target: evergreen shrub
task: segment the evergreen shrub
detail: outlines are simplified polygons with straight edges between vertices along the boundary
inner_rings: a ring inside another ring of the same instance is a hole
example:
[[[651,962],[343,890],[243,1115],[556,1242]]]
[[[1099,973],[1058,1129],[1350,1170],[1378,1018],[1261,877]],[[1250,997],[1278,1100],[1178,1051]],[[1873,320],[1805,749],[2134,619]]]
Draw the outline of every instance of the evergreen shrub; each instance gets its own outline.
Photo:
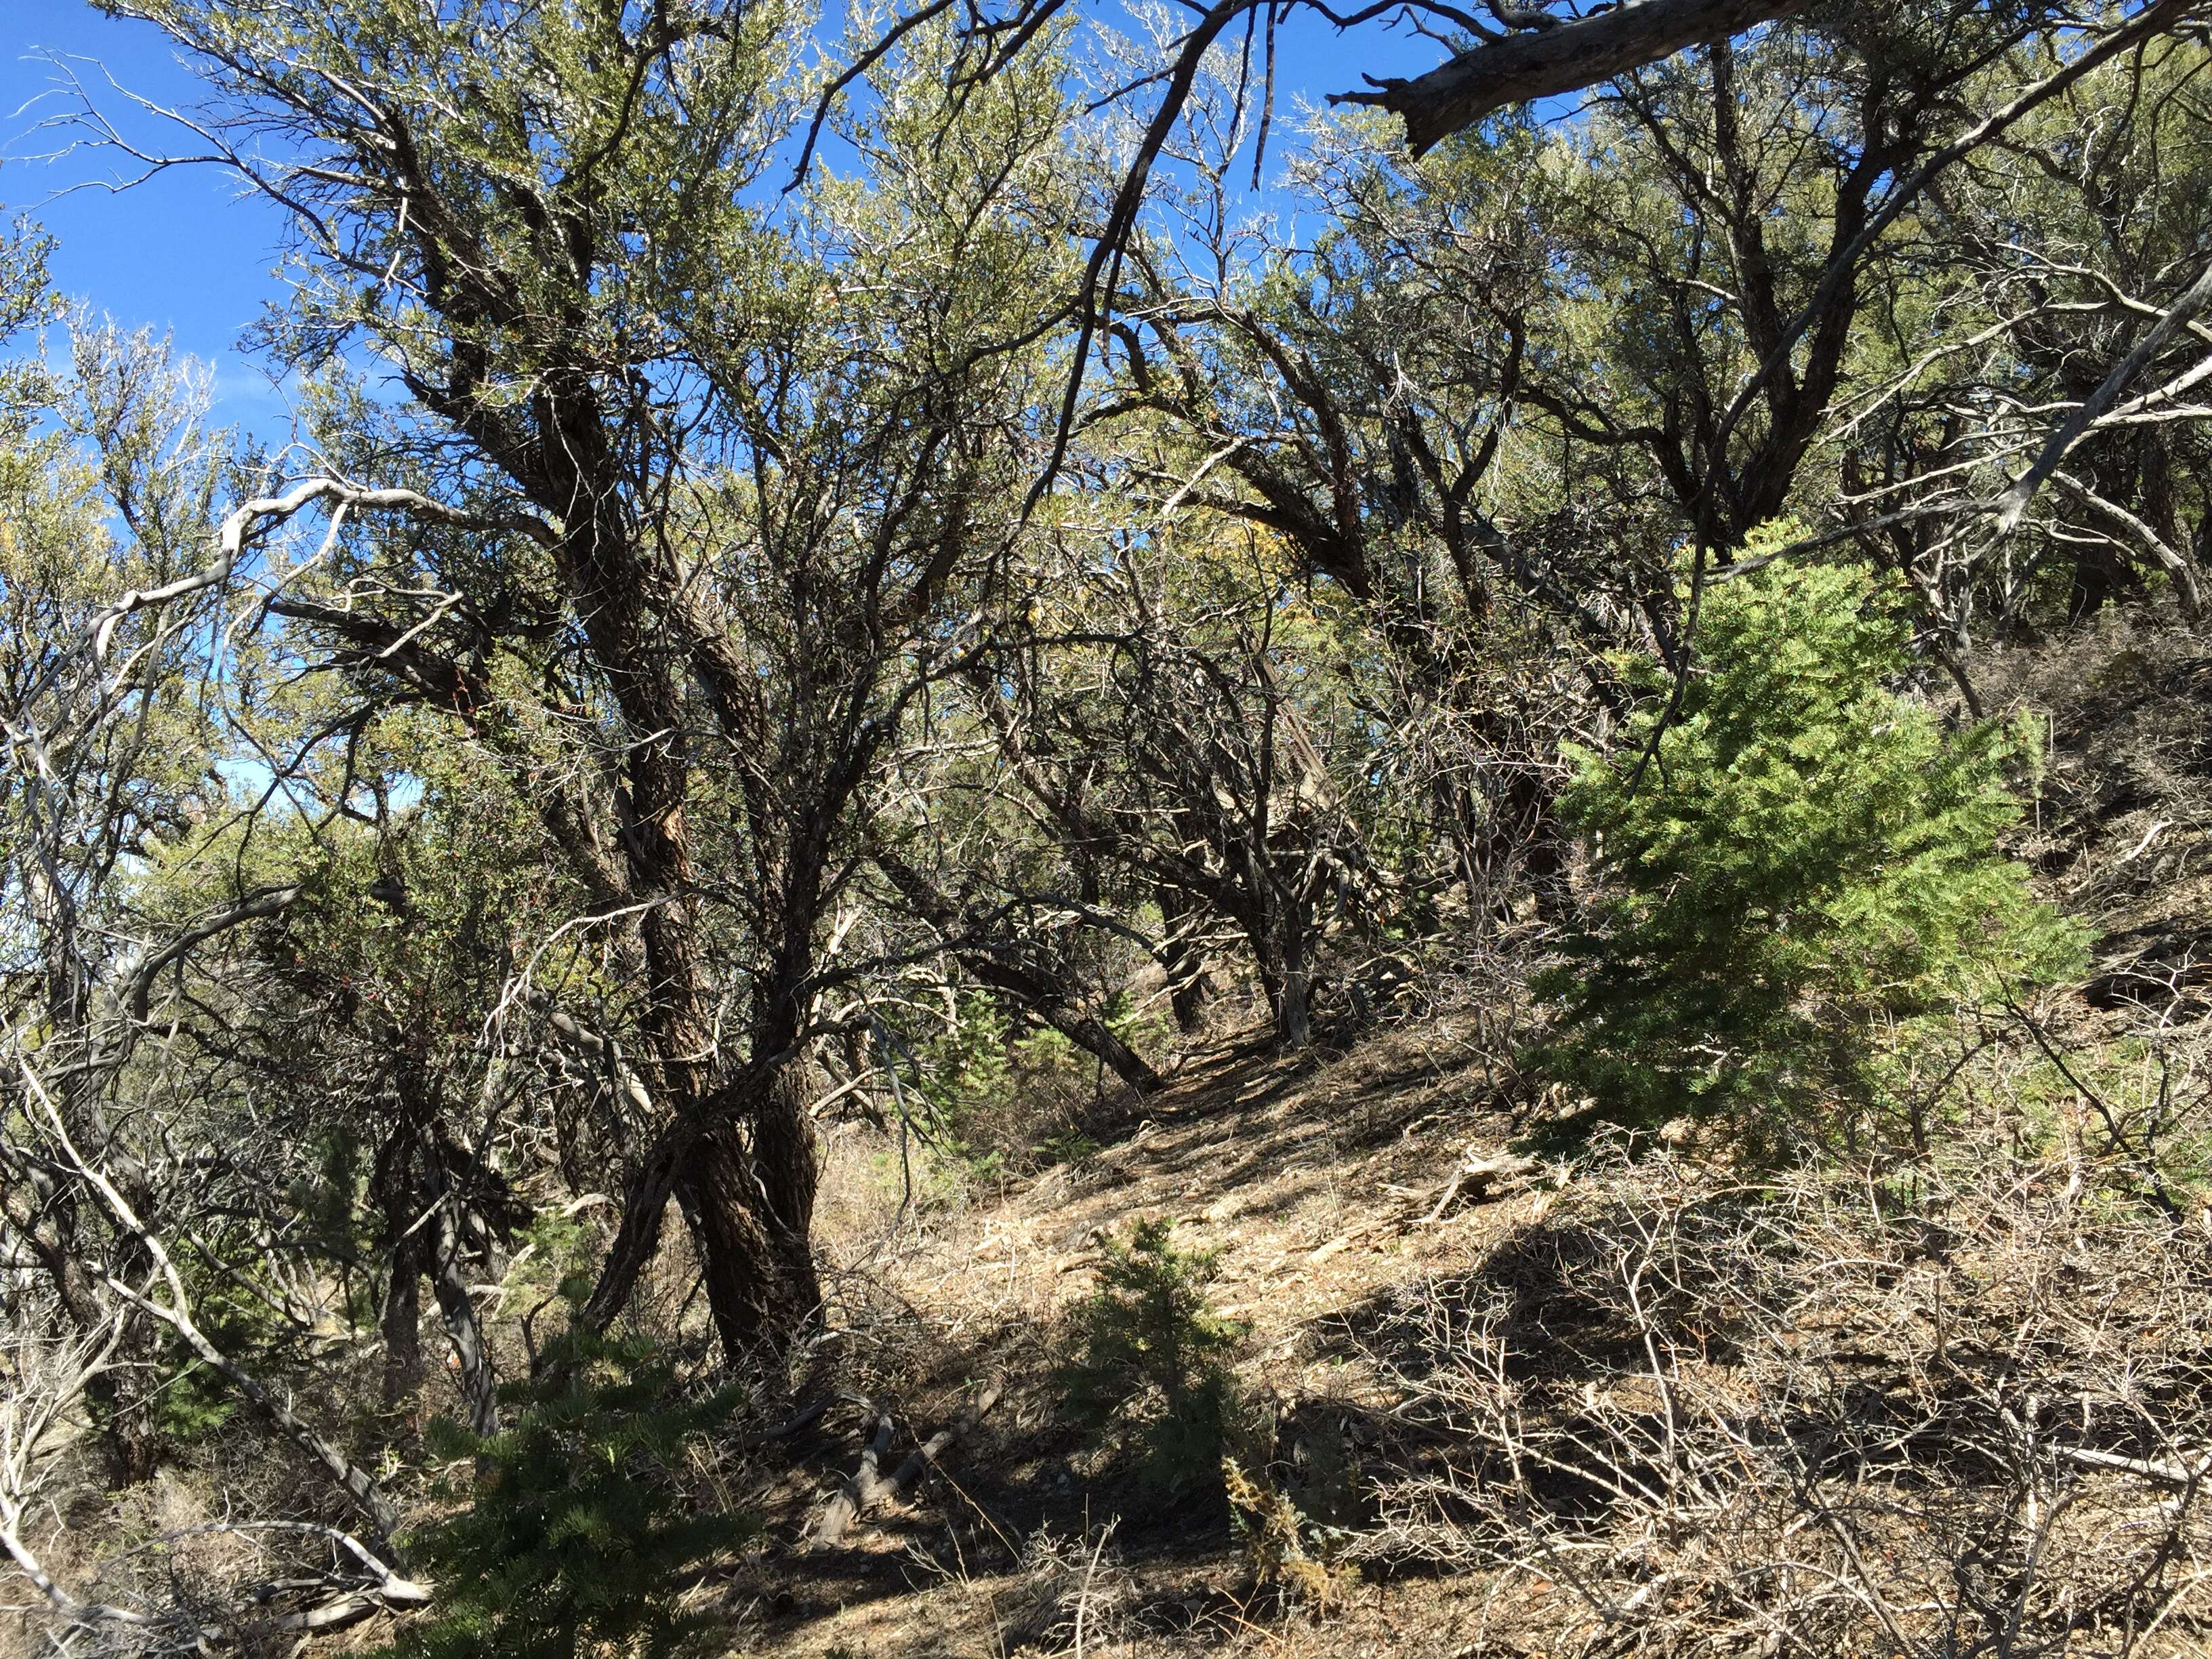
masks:
[[[1214,1253],[1176,1249],[1169,1220],[1139,1220],[1128,1243],[1108,1243],[1096,1292],[1075,1309],[1071,1342],[1056,1373],[1055,1381],[1071,1415],[1095,1430],[1114,1430],[1133,1462],[1139,1485],[1164,1498],[1181,1497],[1219,1482],[1223,1460],[1238,1429],[1243,1404],[1231,1365],[1248,1328],[1214,1311],[1204,1288],[1218,1270]]]
[[[750,1537],[756,1528],[740,1516],[690,1512],[679,1476],[686,1445],[727,1419],[736,1402],[731,1393],[686,1401],[671,1371],[641,1339],[599,1336],[578,1328],[556,1340],[541,1377],[502,1387],[501,1402],[516,1414],[510,1426],[485,1437],[443,1419],[432,1426],[433,1449],[446,1457],[471,1459],[476,1473],[470,1506],[408,1540],[410,1559],[436,1586],[434,1609],[403,1632],[389,1659],[567,1659],[601,1650],[637,1656],[666,1656],[711,1621],[678,1608],[683,1577]]]
[[[1882,584],[1863,566],[1778,562],[1705,591],[1692,671],[1670,716],[1671,680],[1656,660],[1621,663],[1638,707],[1607,755],[1577,747],[1561,814],[1592,849],[1600,893],[1562,963],[1536,981],[1556,1010],[1555,1036],[1533,1056],[1540,1067],[1594,1097],[1607,1117],[1652,1123],[1686,1113],[1727,1114],[1770,1135],[1843,1128],[1885,1104],[1885,1059],[1956,1008],[2074,971],[2084,957],[2083,933],[2033,896],[2024,867],[2002,853],[1999,841],[2021,814],[2010,780],[2034,765],[2039,732],[2025,720],[1954,724],[1900,687],[1910,668],[1911,629]],[[1753,540],[1753,557],[1784,530]]]

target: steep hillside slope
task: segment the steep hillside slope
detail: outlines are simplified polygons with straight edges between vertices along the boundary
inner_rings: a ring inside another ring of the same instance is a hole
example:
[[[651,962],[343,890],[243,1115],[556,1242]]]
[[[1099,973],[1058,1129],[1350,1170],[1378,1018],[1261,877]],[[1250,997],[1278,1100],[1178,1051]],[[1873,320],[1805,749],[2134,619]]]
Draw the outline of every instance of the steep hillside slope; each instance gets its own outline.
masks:
[[[1284,1060],[1251,1036],[1189,1055],[1167,1091],[1079,1157],[890,1224],[900,1182],[848,1145],[843,1338],[860,1394],[823,1415],[806,1477],[783,1485],[769,1541],[726,1589],[747,1615],[742,1650],[823,1656],[1205,1652],[1435,1654],[1842,1650],[2201,1653],[2212,1618],[2201,1461],[2212,1426],[2212,1343],[2203,1161],[2212,673],[2193,635],[2124,617],[2054,647],[2000,657],[1984,671],[1986,700],[2050,712],[2051,754],[2023,846],[2050,893],[2098,930],[2093,976],[2011,1016],[1992,1010],[1963,1052],[1951,1136],[1925,1167],[1866,1163],[1752,1176],[1720,1149],[1685,1141],[1547,1165],[1511,1150],[1547,1105],[1449,1015],[1378,1036],[1340,1058]],[[1177,1246],[1212,1255],[1212,1305],[1247,1328],[1237,1370],[1253,1419],[1242,1448],[1261,1498],[1232,1514],[1218,1495],[1163,1505],[1065,1417],[1051,1371],[1110,1242],[1145,1218],[1172,1221]],[[824,1548],[805,1541],[887,1415],[886,1469],[950,1425],[940,1462]],[[1315,1576],[1285,1571],[1269,1518],[1296,1515],[1299,1554],[1336,1559]]]

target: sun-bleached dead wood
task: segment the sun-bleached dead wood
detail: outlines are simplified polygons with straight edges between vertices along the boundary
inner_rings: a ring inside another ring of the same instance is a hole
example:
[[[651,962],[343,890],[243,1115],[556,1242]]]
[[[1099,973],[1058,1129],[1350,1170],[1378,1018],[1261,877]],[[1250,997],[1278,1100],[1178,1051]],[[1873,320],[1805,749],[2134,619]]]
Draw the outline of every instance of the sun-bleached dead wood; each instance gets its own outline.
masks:
[[[257,1638],[276,1634],[312,1635],[341,1629],[380,1611],[424,1607],[434,1598],[433,1586],[398,1574],[357,1539],[337,1528],[302,1522],[221,1522],[160,1536],[150,1546],[166,1547],[191,1534],[281,1533],[325,1539],[359,1571],[319,1572],[258,1588],[250,1597],[256,1601],[276,1594],[295,1595],[322,1583],[336,1592],[308,1606],[230,1624],[204,1624],[182,1608],[162,1612],[78,1598],[56,1582],[21,1539],[20,1486],[10,1480],[0,1495],[0,1546],[66,1629],[84,1630],[115,1626],[161,1637],[199,1651],[248,1644]],[[7,1437],[9,1452],[27,1449],[11,1432]]]
[[[1467,130],[1500,109],[1585,89],[1689,47],[1711,43],[1803,9],[1804,0],[1643,0],[1570,20],[1537,14],[1549,27],[1488,40],[1417,77],[1381,79],[1371,91],[1334,94],[1330,102],[1380,106],[1404,118],[1407,148],[1415,156],[1424,155],[1451,134]]]
[[[2059,1447],[2054,1455],[2082,1468],[2135,1474],[2149,1480],[2192,1489],[2212,1474],[2212,1460],[2201,1460],[2191,1464],[2170,1459],[2147,1459],[2132,1457],[2091,1448]]]
[[[1926,1195],[1901,1207],[1858,1176],[1799,1172],[1750,1182],[1662,1151],[1591,1171],[1572,1204],[1493,1244],[1478,1261],[1403,1296],[1365,1347],[1404,1396],[1393,1417],[1417,1432],[1383,1455],[1377,1528],[1358,1553],[1504,1573],[1559,1595],[1541,1650],[1634,1655],[1876,1649],[1917,1659],[1949,1650],[2179,1652],[2152,1634],[2194,1626],[2212,1547],[2206,1459],[2195,1407],[2212,1367],[2212,1336],[2200,1291],[2207,1238],[2143,1204],[2088,1203],[2065,1164],[1921,1170]]]
[[[852,1526],[872,1509],[902,1496],[963,1437],[970,1436],[1001,1396],[1004,1384],[994,1378],[951,1425],[940,1429],[913,1452],[887,1477],[882,1474],[883,1457],[888,1452],[893,1428],[888,1413],[877,1416],[873,1432],[854,1473],[830,1503],[808,1537],[807,1547],[817,1550],[841,1545]]]
[[[399,1527],[400,1513],[374,1477],[293,1410],[289,1404],[211,1340],[192,1315],[191,1300],[182,1277],[161,1237],[145,1225],[104,1170],[80,1152],[40,1079],[28,1063],[19,1059],[19,1068],[28,1097],[39,1103],[53,1139],[70,1170],[109,1214],[117,1227],[134,1240],[168,1291],[166,1301],[108,1275],[107,1291],[169,1327],[198,1358],[216,1371],[313,1462],[325,1472],[353,1508],[370,1522],[378,1541],[387,1545]]]
[[[266,1530],[325,1536],[335,1548],[355,1560],[371,1582],[357,1587],[346,1587],[319,1602],[287,1613],[239,1620],[234,1627],[211,1626],[199,1632],[199,1643],[210,1646],[248,1646],[257,1638],[278,1634],[316,1635],[341,1630],[380,1612],[425,1607],[435,1598],[433,1585],[399,1576],[354,1537],[337,1529],[305,1522],[270,1522],[234,1527],[222,1523],[205,1530],[252,1532]]]
[[[2001,497],[1995,512],[2000,532],[2008,533],[2018,526],[2039,487],[2056,472],[2070,451],[2163,348],[2178,337],[2212,301],[2212,263],[2208,263],[2187,288],[2178,295],[2087,398],[2051,432],[2029,468]],[[2193,611],[2197,599],[2192,584],[2189,595]]]
[[[1357,1240],[1380,1228],[1363,1228],[1333,1239],[1309,1252],[1307,1261],[1316,1263],[1327,1260],[1348,1249]]]
[[[831,1547],[839,1543],[852,1523],[880,1493],[884,1485],[879,1472],[882,1458],[889,1449],[894,1425],[888,1412],[874,1415],[872,1430],[855,1471],[827,1505],[807,1540],[812,1548]]]
[[[1423,1225],[1438,1221],[1464,1192],[1469,1197],[1499,1196],[1536,1169],[1536,1160],[1509,1152],[1485,1155],[1470,1152],[1447,1183],[1432,1207],[1422,1218]]]
[[[57,1446],[67,1419],[76,1413],[88,1382],[111,1363],[124,1331],[121,1317],[112,1313],[105,1328],[70,1341],[40,1342],[26,1334],[16,1334],[9,1357],[8,1387],[0,1397],[0,1547],[54,1614],[70,1622],[144,1624],[148,1617],[135,1610],[82,1601],[59,1586],[21,1535],[24,1513],[56,1460]]]
[[[544,544],[550,544],[556,532],[544,521],[526,514],[482,515],[468,513],[403,488],[368,489],[326,476],[303,482],[280,496],[255,498],[240,505],[225,517],[217,532],[215,560],[204,569],[151,589],[130,591],[116,599],[97,619],[91,632],[94,659],[105,659],[118,625],[132,615],[223,586],[231,579],[255,537],[299,515],[310,506],[325,505],[339,513],[349,509],[394,512],[449,527],[520,532]]]
[[[988,1384],[970,1407],[953,1424],[940,1430],[904,1460],[890,1479],[884,1495],[894,1498],[908,1490],[961,1437],[972,1434],[982,1419],[996,1404],[1002,1391],[1002,1384],[995,1380]]]
[[[1470,1198],[1496,1198],[1518,1189],[1538,1166],[1536,1159],[1510,1152],[1484,1153],[1470,1152],[1425,1213],[1415,1218],[1404,1208],[1375,1216],[1307,1252],[1307,1261],[1316,1263],[1331,1258],[1366,1237],[1437,1223],[1463,1194]]]

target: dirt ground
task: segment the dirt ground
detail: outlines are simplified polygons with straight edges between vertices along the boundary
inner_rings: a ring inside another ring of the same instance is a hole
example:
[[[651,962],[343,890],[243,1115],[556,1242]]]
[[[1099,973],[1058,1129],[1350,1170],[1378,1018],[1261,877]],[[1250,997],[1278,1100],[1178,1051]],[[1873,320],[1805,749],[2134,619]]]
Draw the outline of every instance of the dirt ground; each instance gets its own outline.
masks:
[[[1401,1286],[1463,1267],[1549,1202],[1540,1168],[1497,1183],[1453,1181],[1464,1163],[1497,1155],[1512,1132],[1492,1075],[1448,1020],[1383,1036],[1338,1060],[1284,1060],[1247,1040],[1194,1058],[1099,1151],[915,1226],[890,1253],[875,1240],[842,1274],[872,1316],[872,1372],[897,1375],[893,1457],[902,1456],[995,1380],[1002,1397],[907,1503],[868,1515],[836,1550],[806,1547],[808,1522],[855,1464],[870,1411],[851,1405],[824,1417],[812,1482],[794,1480],[776,1496],[766,1545],[727,1594],[749,1632],[735,1650],[835,1659],[957,1659],[1075,1646],[1067,1604],[1090,1598],[1088,1653],[1143,1655],[1253,1647],[1285,1655],[1448,1655],[1487,1651],[1483,1585],[1431,1577],[1362,1585],[1318,1622],[1261,1591],[1218,1500],[1174,1512],[1149,1510],[1091,1460],[1046,1385],[1054,1334],[1066,1306],[1093,1288],[1102,1237],[1123,1235],[1137,1218],[1172,1218],[1177,1248],[1218,1252],[1214,1307],[1250,1328],[1240,1380],[1275,1416],[1279,1445],[1319,1419],[1358,1441],[1358,1423],[1393,1403],[1373,1374],[1358,1334]]]

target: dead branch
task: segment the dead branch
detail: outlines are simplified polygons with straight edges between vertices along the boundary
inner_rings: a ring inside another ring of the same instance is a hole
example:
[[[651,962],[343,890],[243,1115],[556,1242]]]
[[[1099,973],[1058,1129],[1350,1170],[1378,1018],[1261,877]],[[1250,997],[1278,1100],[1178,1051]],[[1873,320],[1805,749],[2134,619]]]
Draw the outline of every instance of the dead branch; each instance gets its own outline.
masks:
[[[1002,1383],[994,1378],[953,1423],[939,1430],[907,1457],[888,1478],[880,1474],[882,1458],[889,1449],[893,1427],[888,1413],[877,1415],[873,1432],[855,1471],[828,1505],[808,1539],[808,1547],[818,1550],[839,1546],[852,1526],[874,1507],[900,1498],[963,1437],[971,1437],[984,1416],[997,1404],[1002,1392]]]

